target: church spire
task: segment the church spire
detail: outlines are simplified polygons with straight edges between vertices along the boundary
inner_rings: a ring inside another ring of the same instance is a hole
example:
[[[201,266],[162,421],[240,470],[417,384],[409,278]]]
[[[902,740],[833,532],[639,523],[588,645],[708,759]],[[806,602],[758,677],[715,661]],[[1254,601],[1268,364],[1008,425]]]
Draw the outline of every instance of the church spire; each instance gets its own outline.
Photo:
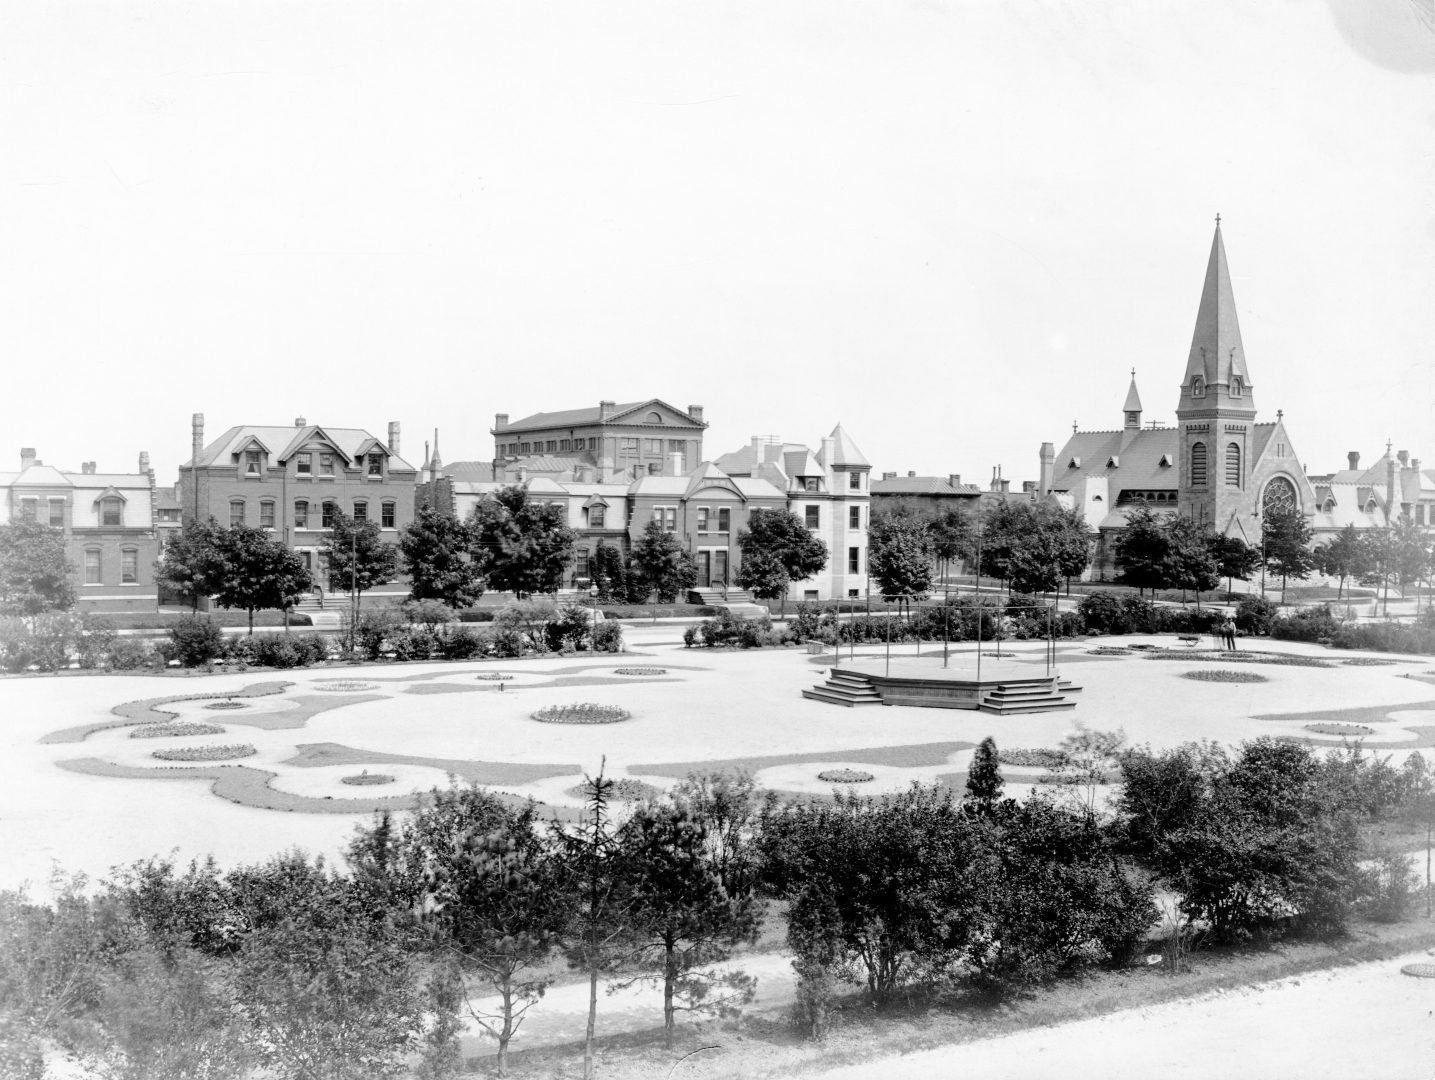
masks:
[[[1131,371],[1131,380],[1123,408],[1124,418],[1123,430],[1128,434],[1122,442],[1129,441],[1130,433],[1139,432],[1141,427],[1141,421],[1142,405],[1136,384],[1134,367]]]
[[[1182,389],[1181,403],[1183,408],[1207,406],[1219,405],[1255,413],[1230,274],[1218,215]]]

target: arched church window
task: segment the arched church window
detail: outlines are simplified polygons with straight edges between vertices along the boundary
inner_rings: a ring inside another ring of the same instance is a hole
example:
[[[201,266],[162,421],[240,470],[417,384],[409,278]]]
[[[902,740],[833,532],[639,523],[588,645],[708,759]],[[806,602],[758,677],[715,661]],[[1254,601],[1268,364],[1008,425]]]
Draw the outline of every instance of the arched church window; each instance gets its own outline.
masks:
[[[1202,442],[1196,442],[1191,445],[1190,485],[1194,487],[1205,487],[1207,482],[1207,454],[1206,445]]]
[[[1237,375],[1232,377],[1230,386],[1231,392],[1231,396],[1238,398],[1243,396],[1244,383],[1241,377]]]
[[[1268,515],[1273,511],[1294,511],[1299,509],[1299,501],[1294,484],[1286,477],[1279,475],[1271,479],[1264,490],[1262,498],[1262,513]]]
[[[1241,484],[1241,449],[1238,443],[1232,442],[1226,446],[1225,467],[1225,486],[1239,488]]]
[[[1191,388],[1191,393],[1192,397],[1204,397],[1205,393],[1205,385],[1203,376],[1197,375],[1192,377]]]

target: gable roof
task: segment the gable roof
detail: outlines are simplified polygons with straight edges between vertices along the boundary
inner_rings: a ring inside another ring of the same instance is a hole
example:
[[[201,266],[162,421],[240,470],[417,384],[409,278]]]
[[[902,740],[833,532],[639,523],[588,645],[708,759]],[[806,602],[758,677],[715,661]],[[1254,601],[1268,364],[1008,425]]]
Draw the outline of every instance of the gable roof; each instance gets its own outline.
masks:
[[[533,429],[590,425],[600,423],[600,405],[585,408],[536,413],[493,429],[492,435],[508,434]],[[669,410],[692,426],[701,429],[707,427],[706,423],[695,419],[686,411],[675,407],[660,399],[653,398],[640,401],[612,405],[605,423],[619,423],[642,426],[643,421],[632,419],[631,415],[643,409],[657,405]]]
[[[238,425],[228,429],[203,449],[197,464],[201,467],[230,464],[230,455],[238,452],[249,440],[257,440],[267,447],[284,447],[275,460],[284,462],[310,439],[318,438],[328,442],[350,463],[368,441],[384,444],[364,428],[325,428],[318,425],[306,425],[301,428],[285,426]],[[399,455],[389,454],[389,470],[412,471],[414,467]],[[192,457],[180,467],[189,468],[196,464]]]
[[[1175,428],[1149,428],[1135,431],[1076,432],[1055,456],[1052,483],[1054,489],[1066,490],[1086,476],[1104,475],[1108,478],[1113,494],[1124,490],[1175,490],[1179,488],[1179,474],[1172,464],[1162,464],[1163,460],[1174,464],[1178,449],[1179,431]],[[1074,467],[1070,463],[1074,457],[1079,462]],[[1113,458],[1119,464],[1107,466]]]

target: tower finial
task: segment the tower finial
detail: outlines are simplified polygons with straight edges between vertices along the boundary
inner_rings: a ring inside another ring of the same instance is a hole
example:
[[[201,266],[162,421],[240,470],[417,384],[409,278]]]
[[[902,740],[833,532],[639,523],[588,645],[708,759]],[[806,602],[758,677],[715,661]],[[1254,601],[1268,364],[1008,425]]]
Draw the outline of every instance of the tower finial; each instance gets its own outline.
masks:
[[[1219,212],[1215,215],[1215,222],[1218,229],[1221,221],[1221,216]]]

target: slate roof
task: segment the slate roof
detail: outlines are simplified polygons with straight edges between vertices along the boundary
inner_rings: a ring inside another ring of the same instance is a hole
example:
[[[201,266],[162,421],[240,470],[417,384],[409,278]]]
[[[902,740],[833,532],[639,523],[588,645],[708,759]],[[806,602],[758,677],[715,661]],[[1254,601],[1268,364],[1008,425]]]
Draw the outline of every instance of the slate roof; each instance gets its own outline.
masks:
[[[1175,490],[1179,488],[1179,475],[1175,466],[1179,435],[1176,428],[1154,428],[1132,433],[1123,431],[1079,432],[1073,435],[1055,456],[1052,488],[1065,491],[1085,476],[1105,475],[1109,479],[1112,493],[1124,490]],[[1118,460],[1117,466],[1107,466],[1112,457]],[[1079,465],[1070,466],[1072,458],[1079,459]],[[1161,465],[1163,457],[1170,463]],[[1123,447],[1123,436],[1128,439]]]
[[[491,462],[473,461],[461,461],[442,466],[442,472],[448,478],[457,482],[492,482],[494,478],[493,473],[493,466]]]
[[[829,437],[834,440],[834,459],[832,464],[837,465],[864,466],[870,467],[870,463],[856,446],[839,422]]]
[[[493,435],[507,434],[532,429],[580,426],[600,423],[600,405],[585,408],[536,413],[493,429]],[[660,405],[700,428],[706,427],[705,423],[692,418],[686,410],[677,408],[660,399],[653,398],[639,401],[611,405],[606,423],[642,424],[627,417],[631,413],[655,405]]]
[[[1189,386],[1192,375],[1202,374],[1208,386],[1218,383],[1229,384],[1231,375],[1238,374],[1249,386],[1249,381],[1231,281],[1219,221],[1215,230],[1183,384]]]
[[[964,483],[953,486],[948,477],[926,476],[916,477],[899,477],[871,481],[870,487],[872,495],[927,495],[974,496],[982,493],[982,489],[977,485]]]
[[[282,464],[305,443],[314,438],[326,439],[351,461],[360,451],[360,447],[371,441],[385,445],[366,429],[334,428],[311,424],[303,427],[242,425],[231,427],[204,448],[197,463],[202,467],[231,464],[231,456],[252,440],[259,440]],[[390,469],[413,470],[413,466],[399,455],[389,454]],[[195,463],[192,457],[183,466],[192,467]]]
[[[78,471],[64,471],[48,465],[38,464],[17,472],[0,472],[0,486],[71,487],[90,489],[102,489],[107,487],[132,488],[149,486],[148,475],[141,473],[119,474],[89,474]]]

